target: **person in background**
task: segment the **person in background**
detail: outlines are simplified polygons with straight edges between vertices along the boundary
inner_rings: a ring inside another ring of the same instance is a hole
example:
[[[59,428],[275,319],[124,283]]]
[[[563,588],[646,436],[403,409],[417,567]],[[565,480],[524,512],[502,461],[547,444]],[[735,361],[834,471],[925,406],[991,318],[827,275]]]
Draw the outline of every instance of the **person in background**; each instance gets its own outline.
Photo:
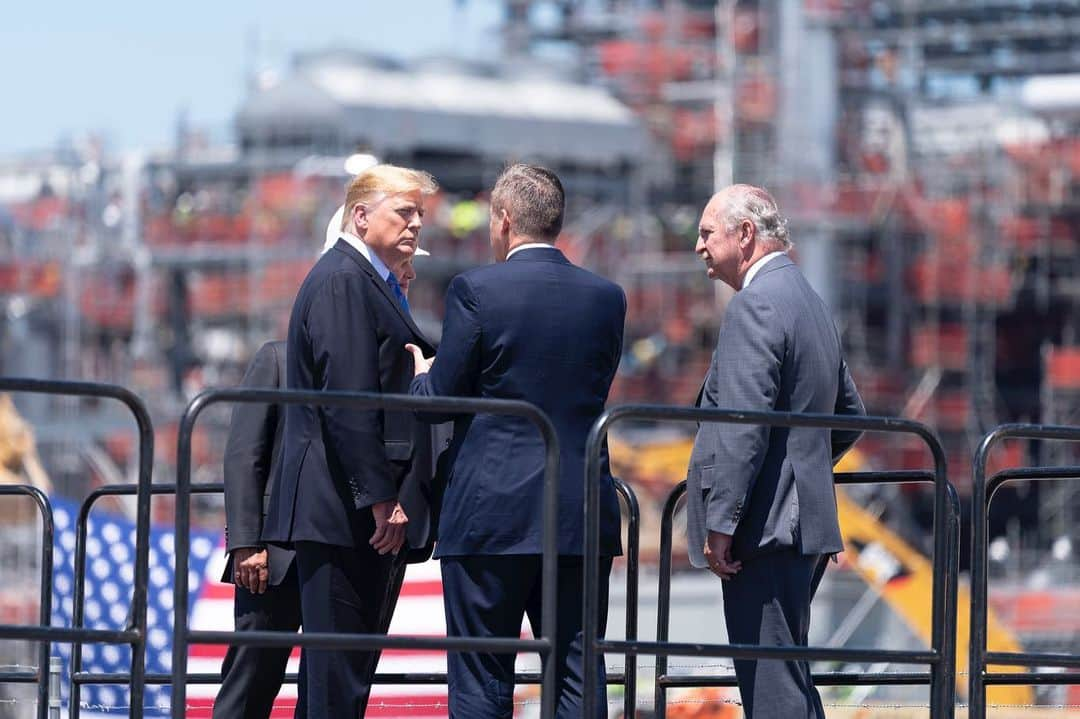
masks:
[[[283,424],[282,406],[275,404],[240,402],[234,408],[225,450],[224,469],[227,562],[222,581],[234,583],[234,618],[236,631],[297,631],[301,624],[300,593],[292,550],[262,543],[265,504],[280,471]],[[221,685],[212,710],[214,719],[268,719],[285,675],[291,647],[232,646],[228,648],[221,670]],[[280,389],[285,385],[285,342],[274,341],[263,344],[253,357],[239,385],[244,388]],[[305,670],[302,661],[295,718],[307,717],[304,705]]]

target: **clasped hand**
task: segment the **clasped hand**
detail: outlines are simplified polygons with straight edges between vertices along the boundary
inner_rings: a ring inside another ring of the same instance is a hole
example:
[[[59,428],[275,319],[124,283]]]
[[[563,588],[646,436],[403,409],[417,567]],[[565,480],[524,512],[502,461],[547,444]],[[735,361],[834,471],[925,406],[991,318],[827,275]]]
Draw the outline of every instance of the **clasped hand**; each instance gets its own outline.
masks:
[[[371,506],[375,524],[375,529],[369,543],[381,556],[388,553],[397,554],[406,540],[405,530],[409,519],[399,503],[393,500],[383,501]]]
[[[234,579],[236,585],[247,589],[254,594],[263,594],[267,588],[269,575],[268,562],[268,553],[265,548],[251,547],[240,547],[232,551],[232,556]]]
[[[741,568],[741,562],[734,559],[732,553],[732,535],[724,534],[710,530],[703,550],[710,570],[723,580],[731,579]]]

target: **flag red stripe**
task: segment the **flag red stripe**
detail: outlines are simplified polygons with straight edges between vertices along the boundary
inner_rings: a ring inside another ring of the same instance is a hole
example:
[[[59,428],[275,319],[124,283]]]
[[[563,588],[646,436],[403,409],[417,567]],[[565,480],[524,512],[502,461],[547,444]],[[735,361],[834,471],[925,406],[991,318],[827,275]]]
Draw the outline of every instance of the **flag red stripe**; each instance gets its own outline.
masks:
[[[223,659],[228,647],[222,644],[193,644],[189,646],[188,657],[196,659]],[[437,656],[445,654],[445,650],[431,649],[391,649],[382,651],[382,655],[388,657],[408,657]],[[290,658],[299,659],[299,649],[294,648]],[[412,636],[424,636],[432,638],[441,638],[445,635],[408,635]]]
[[[441,580],[435,579],[433,580],[422,580],[411,582],[407,581],[403,584],[400,597],[442,597],[442,591]],[[234,588],[231,584],[216,582],[206,582],[200,594],[200,599],[219,600],[232,600],[234,595]]]
[[[427,694],[392,696],[383,697],[375,696],[370,700],[365,717],[407,717],[419,719],[441,717],[447,717],[446,694]],[[187,703],[188,707],[186,714],[187,719],[210,719],[214,702],[210,699],[189,698]],[[279,699],[275,704],[271,714],[271,719],[291,719],[295,706],[295,699]]]

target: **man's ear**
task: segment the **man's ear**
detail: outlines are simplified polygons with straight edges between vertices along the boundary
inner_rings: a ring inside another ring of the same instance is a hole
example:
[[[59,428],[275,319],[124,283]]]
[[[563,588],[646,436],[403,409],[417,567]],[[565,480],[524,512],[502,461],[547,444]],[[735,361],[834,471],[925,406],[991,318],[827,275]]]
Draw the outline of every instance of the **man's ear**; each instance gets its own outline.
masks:
[[[740,224],[739,246],[743,248],[747,247],[754,238],[755,232],[755,227],[753,223],[748,220],[743,220]]]
[[[367,209],[365,205],[361,203],[357,203],[353,208],[351,218],[354,227],[359,235],[363,236],[368,228],[368,218]]]
[[[501,234],[505,236],[509,236],[511,227],[511,222],[507,210],[504,208],[499,210],[499,225]]]

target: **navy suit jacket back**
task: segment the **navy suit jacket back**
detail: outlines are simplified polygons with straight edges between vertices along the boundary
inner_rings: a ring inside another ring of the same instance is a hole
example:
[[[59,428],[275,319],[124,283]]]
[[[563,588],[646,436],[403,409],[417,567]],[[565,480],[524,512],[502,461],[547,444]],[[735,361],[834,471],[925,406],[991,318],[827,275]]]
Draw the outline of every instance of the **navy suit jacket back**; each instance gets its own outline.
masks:
[[[584,543],[583,503],[585,446],[589,430],[603,410],[621,355],[626,299],[620,287],[572,264],[556,248],[532,248],[518,251],[508,261],[471,270],[454,278],[448,288],[443,336],[432,371],[413,380],[413,394],[525,400],[538,406],[554,423],[560,446],[559,553],[581,556]],[[446,480],[435,556],[541,553],[542,547],[542,494],[545,453],[540,433],[528,419],[482,414],[456,420],[453,444],[440,462],[440,473]],[[620,554],[619,510],[605,451],[601,491],[601,554]]]
[[[373,528],[370,505],[398,497],[402,486],[415,482],[431,484],[430,428],[419,424],[411,412],[371,410],[289,404],[285,406],[282,471],[273,491],[263,533],[264,541],[282,544],[305,541],[350,547],[366,544]],[[290,318],[287,349],[287,383],[288,389],[406,393],[413,373],[413,360],[403,345],[414,342],[430,354],[435,348],[425,339],[368,260],[347,242],[341,240],[315,263],[298,292]],[[410,547],[416,549],[424,538],[409,537]]]

